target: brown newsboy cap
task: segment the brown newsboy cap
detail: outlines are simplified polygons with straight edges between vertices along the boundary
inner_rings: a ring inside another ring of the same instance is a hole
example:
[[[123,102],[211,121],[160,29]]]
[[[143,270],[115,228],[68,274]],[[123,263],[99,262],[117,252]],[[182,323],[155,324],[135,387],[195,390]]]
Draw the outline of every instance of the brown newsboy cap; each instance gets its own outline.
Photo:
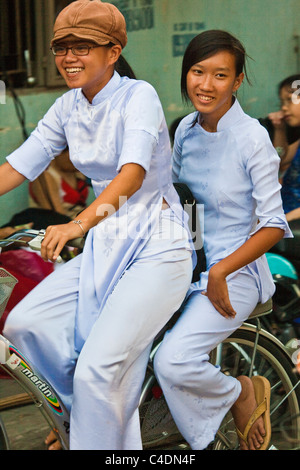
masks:
[[[121,13],[114,5],[96,0],[78,0],[73,2],[61,11],[57,17],[54,26],[54,35],[51,42],[51,46],[59,40],[71,35],[77,38],[89,40],[94,42],[100,45],[104,45],[110,42],[121,45],[123,49],[127,43],[126,23],[124,17]]]

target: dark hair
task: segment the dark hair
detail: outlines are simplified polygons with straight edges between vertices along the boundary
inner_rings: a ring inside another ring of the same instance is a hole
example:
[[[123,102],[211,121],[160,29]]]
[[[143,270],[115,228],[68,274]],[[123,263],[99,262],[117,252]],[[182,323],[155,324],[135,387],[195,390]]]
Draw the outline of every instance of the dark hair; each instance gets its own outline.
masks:
[[[288,77],[281,81],[278,86],[278,90],[279,94],[280,92],[283,88],[290,88],[291,90],[291,91],[297,87],[293,87],[293,82],[296,81],[300,81],[300,74],[296,74]]]
[[[116,71],[121,75],[119,76],[126,76],[129,78],[136,79],[136,76],[133,70],[122,54],[121,54],[115,66]]]
[[[226,31],[218,30],[208,30],[194,37],[189,44],[186,50],[183,58],[181,80],[181,90],[182,96],[185,101],[189,101],[187,90],[187,85],[186,80],[187,74],[193,65],[212,56],[218,52],[226,50],[230,52],[234,55],[236,63],[236,76],[237,76],[244,71],[247,79],[249,83],[249,80],[246,69],[246,59],[247,55],[244,47],[239,40]]]
[[[122,54],[119,57],[119,58],[115,64],[115,69],[119,74],[121,76],[126,76],[129,78],[136,79],[136,76],[133,70],[127,61]],[[116,45],[110,41],[105,47],[110,48]]]

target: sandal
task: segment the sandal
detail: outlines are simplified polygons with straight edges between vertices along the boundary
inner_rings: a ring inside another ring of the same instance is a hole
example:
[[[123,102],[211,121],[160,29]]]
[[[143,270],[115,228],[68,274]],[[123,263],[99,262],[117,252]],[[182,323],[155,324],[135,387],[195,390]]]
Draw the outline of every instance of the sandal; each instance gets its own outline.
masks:
[[[251,378],[254,388],[256,401],[258,404],[257,408],[255,409],[248,422],[243,433],[236,427],[236,431],[238,435],[247,445],[249,447],[248,439],[248,435],[251,428],[255,421],[261,416],[263,417],[265,430],[264,442],[259,448],[258,450],[266,450],[269,446],[271,435],[270,408],[270,393],[271,393],[269,381],[265,377],[259,376],[255,376]]]

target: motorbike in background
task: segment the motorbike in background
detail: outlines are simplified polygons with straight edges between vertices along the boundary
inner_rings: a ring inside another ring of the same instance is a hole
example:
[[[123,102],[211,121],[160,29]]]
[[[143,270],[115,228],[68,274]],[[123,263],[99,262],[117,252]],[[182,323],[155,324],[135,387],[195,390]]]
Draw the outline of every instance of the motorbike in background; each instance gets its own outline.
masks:
[[[276,286],[276,290],[273,299],[273,311],[269,316],[265,317],[263,327],[268,330],[284,344],[286,345],[294,339],[300,339],[300,219],[289,222],[289,224],[294,236],[292,239],[283,239],[273,247],[271,251],[266,254],[269,266]]]

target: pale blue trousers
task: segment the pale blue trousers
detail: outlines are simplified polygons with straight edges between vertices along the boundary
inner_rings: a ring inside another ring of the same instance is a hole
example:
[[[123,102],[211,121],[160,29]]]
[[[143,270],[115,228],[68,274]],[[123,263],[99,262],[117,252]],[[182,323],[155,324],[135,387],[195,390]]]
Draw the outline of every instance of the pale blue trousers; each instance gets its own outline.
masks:
[[[80,353],[76,352],[74,346],[74,334],[81,255],[66,264],[39,284],[10,314],[6,322],[4,334],[34,363],[53,386],[71,412],[70,449],[107,450],[142,449],[139,424],[138,404],[152,340],[182,303],[191,282],[192,270],[191,252],[188,247],[187,235],[180,225],[166,218],[161,218],[156,231],[138,256],[122,276],[107,301]]]
[[[178,428],[193,450],[204,450],[213,439],[225,415],[237,399],[241,390],[239,381],[232,377],[225,375],[216,367],[209,362],[209,353],[244,322],[251,313],[257,304],[259,295],[255,277],[247,267],[228,281],[229,296],[232,304],[237,314],[234,319],[227,319],[219,314],[212,305],[208,298],[199,291],[194,291],[188,299],[180,318],[171,331],[167,332],[161,345],[156,354],[154,366],[156,375],[162,388],[171,412]]]

